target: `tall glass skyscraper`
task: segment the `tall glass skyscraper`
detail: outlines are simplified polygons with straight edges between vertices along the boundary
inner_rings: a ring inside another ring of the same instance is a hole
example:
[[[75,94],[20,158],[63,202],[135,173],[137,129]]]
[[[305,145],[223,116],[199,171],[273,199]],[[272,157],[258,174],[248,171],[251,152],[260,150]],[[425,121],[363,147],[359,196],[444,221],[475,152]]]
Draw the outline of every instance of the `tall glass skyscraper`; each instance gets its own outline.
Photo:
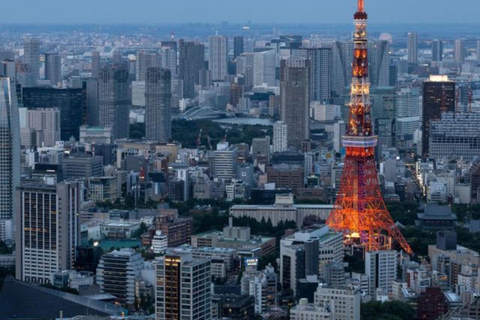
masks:
[[[11,237],[8,226],[11,222],[15,206],[14,195],[16,188],[20,183],[20,143],[19,114],[15,88],[11,85],[10,78],[0,78],[0,240]]]

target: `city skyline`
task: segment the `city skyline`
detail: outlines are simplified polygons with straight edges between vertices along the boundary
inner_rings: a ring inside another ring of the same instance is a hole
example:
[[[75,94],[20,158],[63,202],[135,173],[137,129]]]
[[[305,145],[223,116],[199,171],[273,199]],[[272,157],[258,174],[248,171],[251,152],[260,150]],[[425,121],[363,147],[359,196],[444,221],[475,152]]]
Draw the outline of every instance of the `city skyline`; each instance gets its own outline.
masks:
[[[3,3],[4,11],[11,13],[2,19],[3,24],[60,24],[64,23],[83,24],[99,24],[120,23],[125,24],[148,23],[156,23],[220,22],[225,21],[240,23],[265,21],[280,23],[348,23],[352,10],[353,0],[341,0],[340,7],[338,1],[327,2],[323,1],[305,0],[301,8],[297,2],[283,2],[280,7],[275,0],[265,0],[258,2],[251,0],[244,1],[242,6],[236,6],[234,11],[230,3],[219,0],[211,0],[200,2],[189,0],[179,0],[168,4],[169,8],[165,9],[165,3],[146,0],[142,0],[139,6],[131,6],[127,0],[115,0],[115,9],[112,9],[112,0],[100,2],[91,0],[79,2],[66,2],[59,0],[50,0],[46,2],[39,2],[31,0],[21,0]],[[396,1],[371,0],[366,5],[366,9],[370,14],[372,23],[406,24],[411,23],[478,23],[475,8],[480,9],[480,4],[473,0],[461,0],[463,6],[473,9],[457,13],[448,11],[449,0],[424,0],[420,2],[412,0]],[[265,14],[268,10],[269,19],[265,20]],[[31,10],[25,11],[25,6]],[[191,10],[185,11],[186,6]]]

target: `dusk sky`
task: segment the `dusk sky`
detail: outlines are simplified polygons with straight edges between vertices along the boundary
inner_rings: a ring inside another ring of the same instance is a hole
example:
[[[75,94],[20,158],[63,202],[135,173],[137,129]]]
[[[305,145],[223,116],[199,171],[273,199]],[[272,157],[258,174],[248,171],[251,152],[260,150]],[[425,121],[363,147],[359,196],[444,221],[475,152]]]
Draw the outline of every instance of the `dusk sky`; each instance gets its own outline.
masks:
[[[2,2],[2,18],[0,23],[146,23],[217,22],[223,21],[236,22],[244,22],[250,20],[254,23],[266,22],[289,23],[295,22],[314,23],[350,23],[357,0],[208,0],[42,0],[12,0]],[[366,7],[372,22],[380,23],[479,23],[478,13],[480,8],[480,1],[474,0],[366,0]]]

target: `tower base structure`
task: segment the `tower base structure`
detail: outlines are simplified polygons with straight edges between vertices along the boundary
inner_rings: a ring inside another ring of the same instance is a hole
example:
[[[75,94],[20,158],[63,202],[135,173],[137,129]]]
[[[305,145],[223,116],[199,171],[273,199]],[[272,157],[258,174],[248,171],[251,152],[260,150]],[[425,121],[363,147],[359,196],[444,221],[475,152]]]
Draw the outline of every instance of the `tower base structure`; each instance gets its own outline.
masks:
[[[375,137],[368,139],[353,139],[347,149],[347,154],[342,175],[342,180],[334,208],[326,222],[333,230],[344,232],[345,245],[362,245],[366,251],[387,250],[392,249],[392,238],[409,254],[413,254],[413,252],[389,214],[381,194],[374,157],[374,146],[367,146]],[[352,137],[345,136],[344,145],[349,143]]]

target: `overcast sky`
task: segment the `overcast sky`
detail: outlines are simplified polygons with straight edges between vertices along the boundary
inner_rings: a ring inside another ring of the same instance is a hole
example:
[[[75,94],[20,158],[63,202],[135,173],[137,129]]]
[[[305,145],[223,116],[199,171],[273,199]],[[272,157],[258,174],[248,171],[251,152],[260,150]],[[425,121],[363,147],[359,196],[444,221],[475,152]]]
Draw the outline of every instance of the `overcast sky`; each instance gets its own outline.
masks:
[[[1,0],[1,23],[149,23],[218,22],[222,21],[243,22],[250,20],[254,23],[270,22],[285,23],[299,22],[308,23],[349,23],[356,6],[356,0]],[[480,0],[365,0],[366,8],[372,22],[379,23],[479,23]]]

